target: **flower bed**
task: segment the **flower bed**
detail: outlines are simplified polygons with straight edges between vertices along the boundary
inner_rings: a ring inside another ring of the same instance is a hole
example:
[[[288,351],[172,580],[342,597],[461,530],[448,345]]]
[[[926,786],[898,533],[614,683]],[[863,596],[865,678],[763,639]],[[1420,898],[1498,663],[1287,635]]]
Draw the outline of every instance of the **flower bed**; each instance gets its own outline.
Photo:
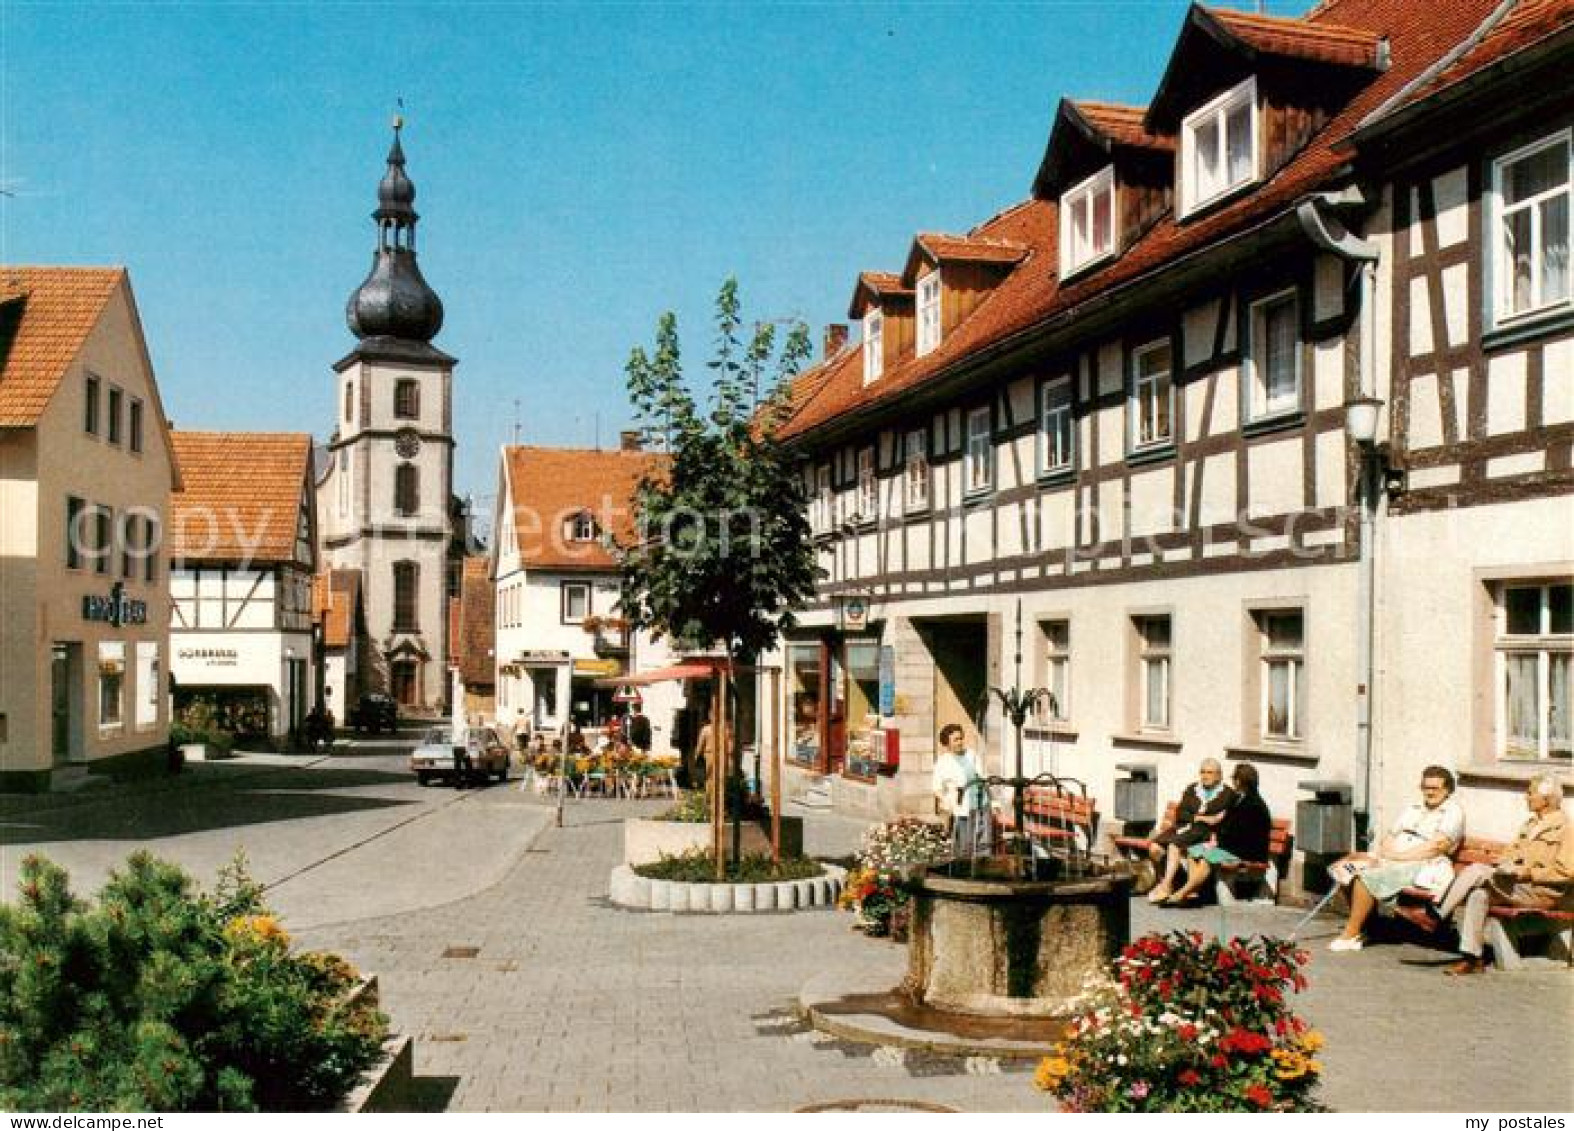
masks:
[[[1318,1111],[1314,1096],[1322,1066],[1315,1058],[1323,1039],[1287,1007],[1287,996],[1303,989],[1306,954],[1289,941],[1264,937],[1220,942],[1195,932],[1145,936],[1126,947],[1113,965],[1114,980],[1092,988],[1080,1003],[1065,1041],[1037,1068],[1036,1085],[1059,1099],[1062,1110],[1092,1112],[1199,1112]]]
[[[639,875],[627,864],[613,869],[609,886],[610,902],[622,907],[640,910],[710,913],[740,913],[802,911],[832,905],[840,893],[845,872],[834,865],[823,865],[823,874],[805,879],[734,883],[688,882],[649,878]]]
[[[715,858],[707,850],[685,852],[677,856],[664,855],[657,861],[635,866],[635,873],[646,878],[688,883],[707,883],[718,882],[751,883],[806,879],[822,876],[825,868],[817,861],[800,856],[784,856],[778,864],[765,854],[746,854],[740,860],[729,862],[725,881],[715,880]]]

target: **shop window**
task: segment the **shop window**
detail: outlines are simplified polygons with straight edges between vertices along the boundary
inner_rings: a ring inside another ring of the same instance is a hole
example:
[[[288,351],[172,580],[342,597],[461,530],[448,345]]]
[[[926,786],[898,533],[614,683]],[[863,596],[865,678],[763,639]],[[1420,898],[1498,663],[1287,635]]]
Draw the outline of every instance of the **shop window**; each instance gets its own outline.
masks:
[[[126,662],[126,647],[124,641],[100,642],[98,649],[98,720],[101,731],[123,727],[123,709]]]
[[[879,727],[879,643],[873,640],[847,641],[845,648],[846,684],[844,698],[845,768],[847,773],[862,777],[874,777],[878,768],[878,758],[871,746],[871,732]]]
[[[822,754],[821,707],[823,694],[820,645],[816,643],[790,645],[788,651],[789,679],[793,725],[793,738],[789,755],[795,763],[809,767],[820,767]]]
[[[138,730],[151,729],[158,721],[161,687],[159,653],[159,645],[155,642],[137,642],[136,647],[136,674],[135,681],[136,709],[134,723]]]

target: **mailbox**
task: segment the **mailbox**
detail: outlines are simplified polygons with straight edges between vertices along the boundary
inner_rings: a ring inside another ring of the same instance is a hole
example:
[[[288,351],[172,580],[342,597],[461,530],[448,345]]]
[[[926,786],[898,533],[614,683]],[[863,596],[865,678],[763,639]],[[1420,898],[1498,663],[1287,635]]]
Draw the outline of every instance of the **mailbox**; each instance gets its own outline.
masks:
[[[1297,847],[1309,854],[1340,856],[1350,852],[1353,844],[1353,823],[1352,786],[1347,782],[1314,780],[1298,782],[1298,788],[1312,794],[1312,799],[1299,801],[1296,808],[1295,835]]]
[[[1114,816],[1124,824],[1151,824],[1157,821],[1157,765],[1149,763],[1125,763],[1116,765],[1118,770],[1125,772],[1128,776],[1115,780]]]

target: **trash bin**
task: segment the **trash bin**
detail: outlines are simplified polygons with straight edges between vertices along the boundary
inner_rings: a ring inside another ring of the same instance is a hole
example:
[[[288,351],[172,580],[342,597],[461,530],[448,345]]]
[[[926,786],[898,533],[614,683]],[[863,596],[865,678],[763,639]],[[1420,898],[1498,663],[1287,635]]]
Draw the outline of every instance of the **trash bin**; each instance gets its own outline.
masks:
[[[1125,763],[1116,765],[1117,770],[1124,772],[1129,776],[1115,780],[1114,816],[1125,825],[1156,823],[1157,818],[1157,765],[1152,763]]]
[[[1350,852],[1353,844],[1353,788],[1348,782],[1313,780],[1298,782],[1298,789],[1312,793],[1312,799],[1299,801],[1296,808],[1295,835],[1297,846],[1305,853],[1326,856],[1341,856]]]

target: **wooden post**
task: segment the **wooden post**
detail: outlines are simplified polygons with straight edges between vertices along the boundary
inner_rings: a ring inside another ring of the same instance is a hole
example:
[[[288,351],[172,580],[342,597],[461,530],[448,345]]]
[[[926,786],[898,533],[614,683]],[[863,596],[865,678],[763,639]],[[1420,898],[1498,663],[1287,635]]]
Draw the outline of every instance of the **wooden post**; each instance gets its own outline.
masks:
[[[781,858],[781,741],[784,707],[781,701],[781,671],[773,667],[770,672],[771,738],[769,753],[771,784],[770,802],[771,816],[771,836],[773,863],[779,866]]]
[[[723,720],[725,696],[723,686],[724,672],[718,667],[713,675],[713,694],[710,727],[711,737],[707,785],[710,791],[710,807],[712,830],[712,851],[717,871],[716,879],[722,879],[723,856],[724,802]]]

